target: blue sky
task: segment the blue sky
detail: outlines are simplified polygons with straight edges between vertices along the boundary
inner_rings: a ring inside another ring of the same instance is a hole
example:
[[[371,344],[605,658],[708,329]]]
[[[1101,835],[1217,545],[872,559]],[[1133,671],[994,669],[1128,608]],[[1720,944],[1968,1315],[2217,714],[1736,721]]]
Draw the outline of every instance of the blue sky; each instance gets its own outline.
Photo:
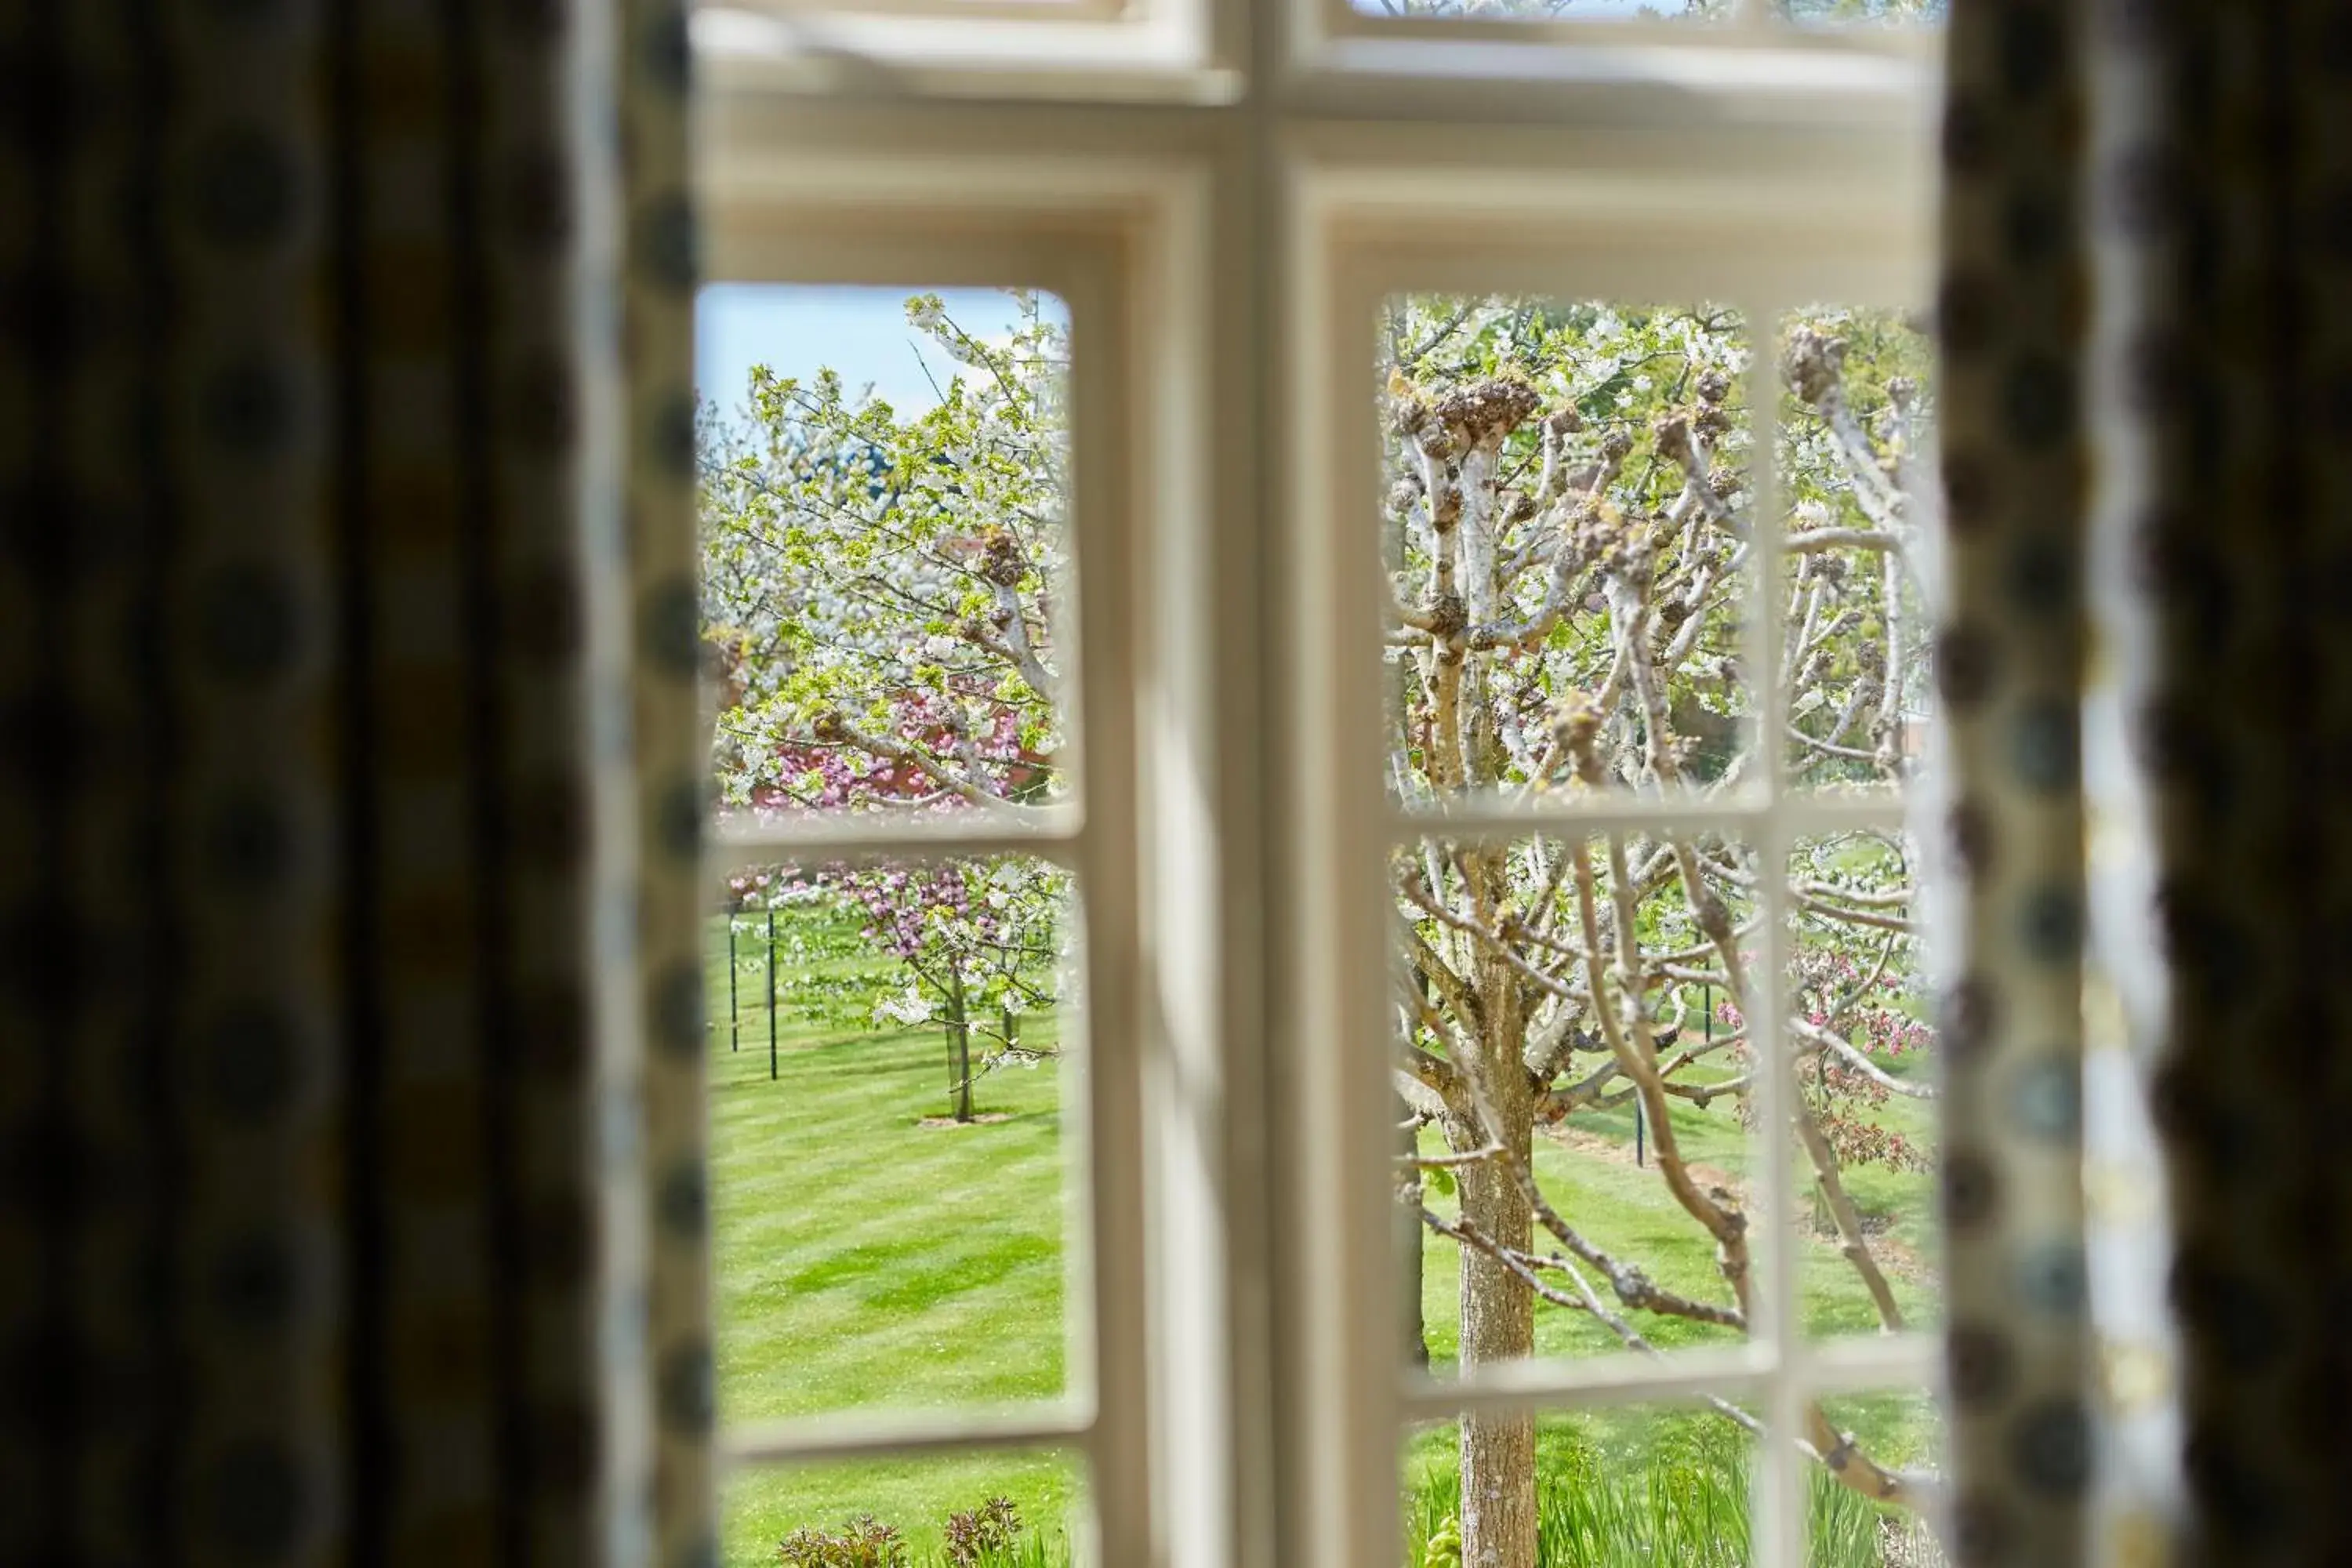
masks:
[[[944,385],[956,366],[933,346],[925,344],[905,320],[904,300],[920,289],[731,283],[709,285],[699,292],[697,311],[697,384],[704,396],[730,413],[742,402],[751,365],[765,363],[779,375],[808,377],[823,367],[835,369],[853,388],[867,381],[901,416],[929,408],[938,401],[924,365]],[[937,289],[953,319],[978,336],[992,337],[1010,331],[1017,317],[1012,297],[996,289]]]
[[[1685,0],[1571,0],[1556,14],[1559,19],[1570,20],[1640,16],[1646,9],[1665,16],[1680,16],[1683,12]],[[1351,0],[1355,10],[1374,15],[1392,14],[1390,7],[1376,0]],[[1451,11],[1429,11],[1424,7],[1414,7],[1423,14],[1438,15],[1457,14]],[[1507,12],[1485,14],[1508,16]]]

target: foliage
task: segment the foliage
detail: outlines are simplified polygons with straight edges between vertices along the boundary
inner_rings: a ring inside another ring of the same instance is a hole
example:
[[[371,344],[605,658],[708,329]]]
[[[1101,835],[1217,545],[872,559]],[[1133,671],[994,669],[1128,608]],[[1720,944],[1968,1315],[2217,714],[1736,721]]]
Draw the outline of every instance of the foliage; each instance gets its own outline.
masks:
[[[1895,315],[1816,309],[1780,324],[1770,342],[1779,437],[1769,455],[1753,450],[1754,325],[1729,309],[1451,297],[1392,300],[1384,325],[1384,643],[1391,670],[1388,786],[1401,806],[1424,812],[1468,800],[1721,799],[1782,768],[1798,786],[1893,799],[1919,767],[1935,516],[1922,466],[1934,410],[1925,337]],[[1853,1166],[1921,1167],[1925,1153],[1883,1123],[1888,1099],[1929,1091],[1877,1058],[1933,1047],[1911,1009],[1916,954],[1909,853],[1900,836],[1851,831],[1800,845],[1780,865],[1719,834],[1673,828],[1496,841],[1444,833],[1393,851],[1391,884],[1407,936],[1398,990],[1398,1092],[1415,1121],[1442,1129],[1458,1163],[1454,1218],[1421,1207],[1439,1178],[1404,1171],[1399,1198],[1464,1250],[1464,1365],[1528,1354],[1528,1298],[1601,1318],[1638,1351],[1643,1314],[1744,1329],[1751,1302],[1749,1194],[1691,1174],[1676,1118],[1731,1097],[1752,1125],[1758,1073],[1800,1068],[1793,1121],[1820,1199],[1888,1329],[1904,1317],[1845,1180]],[[1720,1285],[1699,1293],[1659,1289],[1641,1261],[1609,1254],[1542,1197],[1533,1173],[1533,1129],[1631,1100],[1652,1130],[1659,1174],[1719,1259]],[[1480,1467],[1462,1528],[1465,1558],[1521,1560],[1535,1516],[1525,1436],[1465,1419],[1463,1465]],[[1790,921],[1782,1018],[1758,1038],[1753,971],[1766,883],[1778,881]],[[1787,511],[1778,550],[1766,556],[1750,468],[1771,459]],[[1748,605],[1758,591],[1780,600],[1788,634],[1761,667]],[[1876,1498],[1906,1498],[1911,1483],[1864,1460],[1839,1474]],[[1727,997],[1726,1033],[1691,1041],[1683,1031],[1708,991]],[[1564,1253],[1537,1251],[1537,1224]]]
[[[908,319],[962,366],[934,408],[908,419],[826,371],[807,384],[754,368],[745,425],[705,416],[701,457],[705,551],[703,633],[724,692],[714,765],[728,805],[758,812],[1032,810],[1067,794],[1056,636],[1069,565],[1062,502],[1065,329],[1025,293],[1009,342],[993,344],[959,326],[933,296],[910,300]],[[1000,857],[940,864],[782,868],[737,879],[738,898],[755,901],[786,887],[811,890],[860,913],[866,939],[903,964],[915,988],[877,986],[867,1004],[900,1022],[941,1011],[996,1040],[980,1053],[983,1067],[1019,1054],[992,1022],[1050,1005],[1066,966],[1055,960],[1070,885],[1065,869],[1035,858]]]
[[[1397,300],[1384,320],[1384,502],[1364,536],[1387,557],[1388,787],[1416,811],[1474,796],[1723,797],[1780,766],[1801,787],[1886,795],[1914,776],[1927,684],[1926,590],[1935,566],[1934,488],[1921,482],[1935,406],[1925,336],[1894,314],[1816,309],[1759,336],[1736,310],[1481,298]],[[1925,1155],[1885,1125],[1890,1096],[1924,1093],[1908,1067],[1934,1040],[1917,1016],[1911,854],[1900,836],[1847,833],[1804,844],[1777,866],[1719,835],[1664,831],[1496,842],[1433,832],[1391,864],[1408,958],[1396,993],[1401,1097],[1460,1156],[1458,1219],[1433,1222],[1462,1247],[1465,1301],[1528,1296],[1598,1318],[1639,1349],[1643,1315],[1743,1329],[1748,1308],[1747,1194],[1686,1179],[1676,1114],[1726,1098],[1747,1108],[1757,1072],[1798,1067],[1795,1120],[1821,1199],[1887,1327],[1902,1316],[1843,1179],[1853,1166],[1914,1171]],[[919,298],[908,318],[965,367],[933,410],[906,419],[827,373],[804,384],[755,373],[749,426],[705,428],[706,631],[726,689],[716,764],[734,810],[1034,814],[1071,796],[1057,626],[1070,582],[1060,482],[1066,341],[1033,300],[1006,343],[984,343]],[[762,898],[805,888],[844,910],[925,990],[879,1000],[897,1022],[955,997],[1052,1005],[1068,883],[1053,867],[979,858],[929,866],[777,868]],[[1535,1126],[1641,1105],[1663,1175],[1694,1237],[1722,1260],[1715,1289],[1670,1291],[1548,1210],[1542,1223],[1573,1260],[1543,1285],[1521,1182],[1533,1183]],[[1753,1037],[1755,948],[1768,881],[1781,885],[1794,957],[1767,1041]],[[1777,465],[1787,540],[1768,560],[1747,468],[1759,457]],[[1773,668],[1758,666],[1748,584],[1780,601],[1790,631]],[[1685,1032],[1709,990],[1727,998],[1728,1031],[1693,1042]],[[1773,387],[1779,440],[1756,453],[1749,397]],[[1526,1342],[1478,1342],[1465,1310],[1464,1363],[1526,1354]],[[1895,1497],[1904,1483],[1861,1457],[1842,1474]],[[1465,1554],[1495,1553],[1472,1512]],[[1418,1208],[1423,1184],[1408,1170],[1399,1196]]]
[[[1617,0],[1603,5],[1592,0],[1355,0],[1359,7],[1380,15],[1446,16],[1507,20],[1619,21],[1626,18],[1716,25],[1732,19],[1736,10],[1733,0],[1654,0],[1632,5]],[[1936,26],[1948,18],[1949,0],[1774,0],[1773,9],[1790,21],[1809,25],[1893,24]]]
[[[943,1529],[947,1556],[953,1568],[985,1568],[1008,1555],[1024,1531],[1016,1506],[1009,1500],[996,1495],[976,1510],[957,1510],[948,1517]]]
[[[899,1531],[866,1512],[851,1518],[839,1532],[801,1526],[780,1542],[779,1554],[784,1568],[1072,1568],[1072,1554],[1067,1539],[1024,1531],[1016,1506],[1002,1496],[992,1497],[977,1509],[951,1512],[942,1525],[943,1554],[913,1565]]]
[[[1001,1015],[1041,1011],[1055,1004],[1073,956],[1065,947],[1076,929],[1066,914],[1070,885],[1066,869],[1034,857],[1006,856],[983,858],[966,858],[918,867],[888,862],[874,868],[827,870],[818,879],[862,916],[866,940],[892,955],[937,997],[962,1009],[963,1020],[984,1036],[992,1032],[989,1020]],[[918,1022],[931,1010],[918,993],[878,1011],[901,1022]],[[997,1036],[991,1060],[1013,1057],[1034,1062],[1013,1041]]]
[[[1766,767],[1738,584],[1752,568],[1748,420],[1748,330],[1734,312],[1445,299],[1399,301],[1389,325],[1391,788],[1410,806],[1480,792],[1722,792]],[[1927,701],[1927,622],[1916,576],[1933,546],[1910,500],[1931,407],[1925,338],[1894,316],[1816,310],[1786,332],[1778,460],[1798,545],[1776,571],[1793,631],[1780,670],[1796,784],[1832,786],[1905,782]],[[1521,1053],[1563,1113],[1627,1087],[1610,1057],[1591,968],[1614,969],[1641,953],[1625,1034],[1670,1035],[1704,987],[1735,998],[1743,991],[1759,868],[1749,847],[1703,837],[1620,841],[1601,864],[1580,847],[1530,840],[1487,852],[1433,841],[1397,858],[1398,888],[1425,995],[1408,1006],[1409,1036],[1437,1059],[1462,1058],[1479,963],[1499,952],[1516,967]],[[1792,875],[1792,1003],[1810,1054],[1825,1058],[1811,1107],[1856,1160],[1910,1164],[1917,1152],[1873,1137],[1855,1110],[1884,1103],[1887,1089],[1850,1058],[1905,1055],[1930,1043],[1910,996],[1917,966],[1907,849],[1896,837],[1849,835],[1801,847]],[[1736,999],[1722,1044],[1674,1056],[1670,1075],[1751,1067]],[[1602,954],[1579,953],[1580,899],[1590,899]],[[1565,1087],[1550,1080],[1588,1050],[1602,1059]],[[1622,951],[1607,933],[1622,920],[1638,940]]]
[[[740,908],[725,916],[731,932],[735,969],[732,981],[739,1014],[764,1009],[772,981],[779,1020],[788,1027],[799,1023],[830,1030],[868,1026],[874,1022],[876,1001],[898,983],[898,967],[866,939],[861,921],[839,910],[821,889],[803,889],[817,897],[775,897],[772,921],[760,908]],[[739,905],[764,902],[771,876],[746,877]],[[723,979],[713,994],[721,1000],[730,994]]]
[[[1066,793],[1065,738],[1054,699],[1062,674],[1055,637],[1069,574],[1063,499],[1065,328],[1020,294],[1021,322],[1008,342],[992,345],[953,322],[934,296],[909,300],[908,320],[970,371],[949,382],[937,406],[902,421],[886,402],[856,395],[830,370],[808,384],[753,369],[747,426],[705,418],[701,465],[706,633],[728,686],[716,767],[729,804],[775,808],[953,807],[1048,800]]]
[[[779,1543],[779,1555],[785,1568],[907,1568],[906,1547],[897,1530],[876,1520],[871,1514],[862,1514],[848,1520],[838,1532],[806,1527],[797,1529]]]
[[[1748,1457],[1724,1442],[1684,1442],[1631,1463],[1579,1444],[1549,1458],[1539,1474],[1534,1568],[1588,1568],[1596,1564],[1673,1564],[1676,1568],[1744,1568],[1754,1560],[1752,1521],[1753,1474]],[[1895,1542],[1912,1553],[1903,1561],[1923,1565],[1941,1561],[1934,1547],[1905,1521],[1816,1473],[1806,1489],[1807,1568],[1885,1568]],[[1404,1505],[1404,1561],[1409,1568],[1462,1568],[1460,1473],[1449,1468],[1423,1478]]]

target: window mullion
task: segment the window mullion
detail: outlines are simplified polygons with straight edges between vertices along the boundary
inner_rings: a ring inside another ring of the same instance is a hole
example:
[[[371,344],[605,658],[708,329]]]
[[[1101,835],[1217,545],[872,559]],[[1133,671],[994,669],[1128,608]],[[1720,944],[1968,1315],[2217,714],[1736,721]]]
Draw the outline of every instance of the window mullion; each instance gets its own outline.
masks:
[[[1740,1004],[1758,1037],[1757,1117],[1761,1131],[1753,1223],[1762,1222],[1761,1274],[1750,1333],[1760,1328],[1769,1349],[1765,1442],[1756,1478],[1759,1568],[1799,1568],[1804,1561],[1804,1484],[1796,1441],[1801,1433],[1803,1391],[1796,1382],[1803,1330],[1798,1286],[1799,1247],[1791,1223],[1794,1084],[1785,1059],[1786,868],[1790,844],[1787,693],[1780,675],[1788,636],[1780,572],[1781,499],[1776,458],[1780,395],[1775,302],[1747,301],[1754,354],[1749,376],[1753,612],[1746,620],[1767,808],[1755,829],[1759,912],[1750,995]]]
[[[1083,1010],[1087,1033],[1084,1210],[1089,1233],[1090,1308],[1076,1350],[1091,1346],[1087,1384],[1095,1414],[1087,1440],[1100,1562],[1149,1563],[1155,1534],[1150,1460],[1150,1415],[1143,1064],[1150,1027],[1143,1006],[1137,760],[1139,710],[1146,701],[1134,611],[1139,529],[1156,522],[1133,480],[1141,462],[1133,402],[1139,392],[1131,273],[1107,288],[1092,278],[1072,293],[1072,510],[1076,544],[1079,708],[1087,820],[1076,847],[1087,932]]]

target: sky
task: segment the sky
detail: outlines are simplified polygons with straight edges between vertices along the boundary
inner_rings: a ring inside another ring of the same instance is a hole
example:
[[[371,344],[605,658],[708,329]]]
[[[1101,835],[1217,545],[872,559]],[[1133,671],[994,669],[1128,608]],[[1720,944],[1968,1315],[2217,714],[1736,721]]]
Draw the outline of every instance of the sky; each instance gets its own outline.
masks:
[[[697,384],[703,396],[730,413],[742,402],[752,364],[764,363],[780,376],[811,377],[820,368],[834,368],[853,389],[868,381],[902,417],[937,405],[930,375],[945,384],[957,366],[906,322],[904,301],[919,289],[730,283],[706,286],[697,300]],[[936,289],[954,321],[980,337],[995,338],[1011,331],[1017,316],[1010,295],[989,289]]]
[[[1571,20],[1640,16],[1645,9],[1665,16],[1678,16],[1683,11],[1685,0],[1571,0],[1557,13],[1558,19]],[[1389,15],[1395,9],[1379,0],[1350,0],[1355,10],[1373,15]],[[1416,14],[1442,16],[1461,14],[1461,7],[1433,8],[1418,4],[1411,8]],[[1475,14],[1493,16],[1508,16],[1513,13],[1500,8]]]

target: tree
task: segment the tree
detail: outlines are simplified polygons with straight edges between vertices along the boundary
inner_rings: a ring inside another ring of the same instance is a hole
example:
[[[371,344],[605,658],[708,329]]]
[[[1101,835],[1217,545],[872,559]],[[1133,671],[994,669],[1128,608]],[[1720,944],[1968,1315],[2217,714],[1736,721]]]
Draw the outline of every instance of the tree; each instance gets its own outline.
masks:
[[[705,637],[719,650],[732,697],[719,725],[718,770],[728,805],[773,809],[994,808],[1015,813],[1059,796],[1065,787],[1055,642],[1057,591],[1069,580],[1063,494],[1065,329],[1022,293],[1019,325],[1005,344],[992,344],[961,328],[930,295],[908,301],[908,320],[964,366],[930,410],[901,421],[885,401],[852,393],[831,370],[806,384],[754,368],[746,426],[705,414],[701,462],[705,547]]]
[[[1782,347],[1788,429],[1778,456],[1795,518],[1770,580],[1787,600],[1791,635],[1772,679],[1787,697],[1783,734],[1764,738],[1738,599],[1758,544],[1748,484],[1748,327],[1727,310],[1639,310],[1434,299],[1396,305],[1388,322],[1389,654],[1402,672],[1391,725],[1391,787],[1410,806],[1475,795],[1712,794],[1738,785],[1778,746],[1801,782],[1851,787],[1897,784],[1911,772],[1926,631],[1914,572],[1928,524],[1918,480],[1925,345],[1899,321],[1828,311],[1792,327]],[[1611,833],[1587,840],[1452,838],[1437,826],[1391,866],[1407,951],[1398,976],[1399,1089],[1420,1118],[1443,1129],[1450,1152],[1405,1160],[1401,1198],[1462,1248],[1462,1361],[1468,1366],[1528,1356],[1538,1300],[1594,1316],[1637,1350],[1650,1345],[1636,1320],[1655,1314],[1743,1333],[1752,1321],[1750,1216],[1738,1192],[1698,1179],[1679,1149],[1676,1107],[1730,1098],[1748,1114],[1763,1042],[1746,1030],[1760,879],[1781,875],[1804,936],[1788,986],[1790,1058],[1820,1062],[1791,1110],[1820,1197],[1888,1328],[1903,1317],[1843,1181],[1848,1162],[1917,1160],[1857,1111],[1874,1099],[1925,1091],[1878,1061],[1884,1045],[1919,1046],[1902,995],[1916,969],[1906,846],[1864,835],[1806,846],[1790,868],[1761,866],[1750,847],[1702,835]],[[1714,1249],[1722,1289],[1706,1296],[1665,1289],[1636,1261],[1608,1255],[1548,1201],[1534,1175],[1533,1133],[1582,1108],[1633,1098],[1645,1115],[1662,1182]],[[1535,1561],[1534,1426],[1528,1415],[1472,1415],[1461,1422],[1464,1562],[1516,1566]],[[1814,1410],[1811,1445],[1848,1485],[1901,1501],[1918,1484],[1861,1456]],[[1727,994],[1732,1029],[1708,1041],[1683,1037],[1691,990]],[[1423,1207],[1423,1172],[1459,1184],[1457,1218]]]
[[[1458,16],[1496,19],[1620,20],[1627,19],[1718,24],[1729,21],[1737,15],[1733,0],[1648,0],[1628,5],[1625,0],[1357,0],[1358,8],[1382,15]],[[1938,24],[1946,17],[1949,0],[1775,0],[1774,12],[1790,21],[1808,24]]]
[[[1012,1059],[1033,1065],[1044,1053],[1021,1039],[1020,1018],[1054,1005],[1069,967],[1063,947],[1067,878],[1057,867],[1027,858],[1008,856],[911,868],[889,862],[874,868],[832,868],[820,874],[817,883],[864,914],[866,937],[900,962],[913,980],[905,994],[881,1000],[875,1016],[912,1026],[936,1017],[944,1025],[949,1047],[951,1114],[961,1122],[973,1120],[972,1087],[980,1073]],[[985,1040],[976,1062],[971,1047],[976,1034]]]
[[[1787,539],[1765,574],[1792,628],[1775,670],[1751,670],[1740,596],[1758,552],[1757,498],[1748,491],[1751,326],[1724,309],[1634,310],[1498,299],[1430,299],[1393,304],[1385,329],[1386,501],[1363,546],[1387,552],[1390,788],[1413,808],[1478,794],[1707,794],[1738,787],[1775,748],[1807,785],[1882,791],[1911,776],[1927,688],[1922,574],[1931,569],[1936,524],[1922,465],[1933,412],[1923,336],[1892,316],[1812,311],[1775,342]],[[1893,1058],[1933,1046],[1916,1014],[1911,852],[1900,836],[1850,834],[1801,844],[1786,866],[1763,866],[1751,847],[1696,834],[1533,836],[1505,843],[1448,834],[1438,819],[1391,868],[1404,948],[1394,979],[1402,1120],[1443,1132],[1443,1153],[1399,1145],[1401,1219],[1462,1249],[1462,1360],[1473,1365],[1530,1354],[1538,1307],[1585,1313],[1638,1350],[1651,1319],[1736,1338],[1753,1321],[1747,1197],[1696,1171],[1679,1146],[1682,1118],[1720,1104],[1752,1121],[1759,1072],[1790,1070],[1793,1125],[1841,1251],[1888,1327],[1903,1315],[1843,1180],[1855,1163],[1918,1164],[1921,1155],[1873,1118],[1888,1097],[1926,1092]],[[1061,331],[1031,306],[1006,344],[982,343],[919,298],[908,314],[966,366],[936,409],[906,420],[826,374],[809,386],[755,374],[750,429],[714,432],[705,459],[713,640],[736,650],[719,758],[730,802],[750,809],[1037,810],[1065,791],[1053,608],[1066,554],[1059,500]],[[1534,1136],[1582,1110],[1633,1102],[1642,1106],[1661,1183],[1717,1260],[1717,1289],[1667,1289],[1643,1260],[1610,1255],[1548,1199],[1535,1173]],[[1522,1568],[1535,1560],[1532,1422],[1484,1415],[1461,1424],[1464,1562]],[[943,893],[915,879],[856,896],[911,964],[1006,939],[952,935],[959,872]],[[1777,1028],[1757,1037],[1754,942],[1765,878],[1782,879],[1794,939]],[[1812,1411],[1808,1447],[1849,1487],[1902,1502],[1927,1482],[1879,1465]],[[1700,997],[1726,997],[1722,1030],[1698,1027]],[[1025,899],[1050,907],[1065,891],[1048,877]]]
[[[1018,325],[1006,342],[991,343],[958,326],[933,296],[909,300],[908,319],[961,366],[932,409],[908,419],[827,371],[807,384],[754,369],[745,422],[703,418],[704,632],[722,689],[716,770],[728,805],[760,811],[1034,811],[1063,793],[1055,590],[1067,578],[1061,486],[1063,330],[1032,296],[1018,295]],[[908,1025],[937,1018],[946,1026],[952,1111],[970,1120],[975,1033],[985,1038],[980,1066],[1036,1055],[1019,1039],[1019,1018],[1047,1005],[1063,972],[1056,944],[1067,936],[1068,876],[1049,862],[1008,855],[921,867],[825,865],[782,879],[821,889],[861,917],[869,940],[905,965],[908,989],[877,1000],[877,1014]]]

